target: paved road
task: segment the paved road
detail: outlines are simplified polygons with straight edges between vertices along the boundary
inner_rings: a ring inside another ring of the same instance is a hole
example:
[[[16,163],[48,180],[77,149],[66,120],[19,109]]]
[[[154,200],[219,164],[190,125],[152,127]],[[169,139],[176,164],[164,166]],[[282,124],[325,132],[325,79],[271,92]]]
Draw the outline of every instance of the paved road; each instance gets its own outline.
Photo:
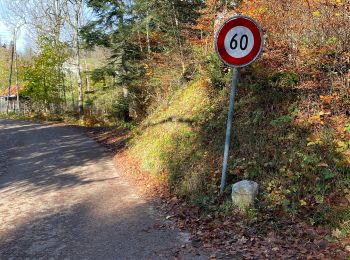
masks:
[[[113,165],[112,158],[104,149],[75,129],[54,125],[42,125],[25,122],[4,120],[0,120],[0,259],[144,259],[172,259],[176,250],[184,244],[183,234],[166,228],[158,229],[162,221],[149,203],[140,198],[134,188],[121,178]],[[194,258],[193,255],[184,254],[182,258]]]

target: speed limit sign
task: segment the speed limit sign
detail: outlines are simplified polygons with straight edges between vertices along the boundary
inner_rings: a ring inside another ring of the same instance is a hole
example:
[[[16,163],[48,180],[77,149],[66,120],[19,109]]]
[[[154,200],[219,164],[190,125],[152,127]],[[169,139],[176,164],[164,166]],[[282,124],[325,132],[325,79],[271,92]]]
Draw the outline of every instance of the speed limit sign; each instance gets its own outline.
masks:
[[[263,34],[259,25],[251,18],[243,16],[234,16],[224,22],[217,31],[215,38],[215,46],[218,57],[228,66],[237,68],[246,66],[253,62],[260,54],[263,48]]]
[[[215,35],[215,46],[216,52],[220,60],[230,67],[234,68],[232,79],[232,85],[229,108],[226,133],[224,152],[224,158],[222,172],[220,191],[224,192],[226,184],[226,180],[229,155],[229,148],[231,140],[232,125],[236,90],[238,77],[238,68],[244,67],[255,61],[259,56],[263,49],[263,34],[259,25],[251,18],[239,15],[230,18],[227,20],[220,26]]]

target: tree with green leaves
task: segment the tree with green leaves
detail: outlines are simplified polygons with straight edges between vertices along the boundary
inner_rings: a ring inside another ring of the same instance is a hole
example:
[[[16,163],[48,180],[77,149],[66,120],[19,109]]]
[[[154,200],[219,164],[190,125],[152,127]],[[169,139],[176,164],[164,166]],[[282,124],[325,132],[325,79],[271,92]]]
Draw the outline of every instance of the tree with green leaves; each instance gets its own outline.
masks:
[[[171,50],[178,53],[182,64],[182,70],[185,71],[185,51],[184,44],[186,36],[186,29],[188,25],[195,22],[198,15],[196,11],[204,3],[199,0],[190,1],[170,0],[165,0],[157,1],[153,0],[115,1],[88,0],[87,4],[94,12],[96,19],[92,21],[86,26],[82,28],[81,33],[87,47],[91,48],[97,45],[100,45],[111,49],[112,53],[110,57],[109,62],[105,67],[106,73],[113,66],[113,73],[110,75],[115,78],[115,87],[119,87],[123,88],[124,96],[123,104],[127,100],[140,100],[137,96],[144,84],[142,79],[145,72],[144,64],[151,58],[152,52],[163,52]],[[126,110],[124,120],[130,120],[130,111]],[[151,42],[156,40],[158,38],[157,46]]]
[[[98,1],[92,0],[88,2],[88,6],[92,8],[96,15],[97,19],[91,22],[83,28],[81,32],[87,46],[88,47],[99,45],[110,48],[112,52],[108,62],[104,68],[104,71],[114,78],[114,84],[122,88],[123,89],[124,97],[123,103],[127,104],[130,99],[130,88],[136,78],[141,77],[143,72],[142,67],[134,62],[141,59],[141,54],[137,44],[131,41],[131,30],[132,22],[128,17],[128,12],[130,7],[126,5],[123,1],[117,1],[113,2],[109,1]],[[123,114],[123,118],[126,122],[131,120],[129,105],[124,105],[125,110]]]
[[[62,67],[63,63],[67,61],[70,55],[68,46],[64,43],[57,43],[54,39],[45,37],[41,39],[39,46],[40,50],[39,54],[34,59],[32,64],[27,65],[24,72],[25,88],[24,95],[30,98],[32,106],[40,110],[44,110],[47,112],[56,112],[61,109],[62,101],[61,92],[62,84],[62,78],[63,76],[60,69]]]

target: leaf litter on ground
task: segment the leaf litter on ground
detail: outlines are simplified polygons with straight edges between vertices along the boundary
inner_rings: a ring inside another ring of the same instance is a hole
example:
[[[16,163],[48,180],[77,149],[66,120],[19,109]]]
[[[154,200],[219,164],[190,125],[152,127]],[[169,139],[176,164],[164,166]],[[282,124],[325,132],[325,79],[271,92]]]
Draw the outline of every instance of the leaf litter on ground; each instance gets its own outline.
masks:
[[[259,220],[253,224],[249,223],[243,214],[234,214],[228,215],[216,210],[205,212],[198,207],[190,204],[175,195],[170,193],[166,183],[166,178],[160,178],[141,170],[136,159],[132,158],[125,147],[130,135],[126,130],[112,130],[112,128],[85,128],[87,135],[108,148],[115,155],[114,160],[123,175],[133,183],[137,185],[144,196],[156,202],[158,210],[162,212],[167,223],[176,227],[190,232],[191,248],[193,255],[197,254],[196,248],[204,248],[216,253],[210,255],[210,259],[345,259],[350,256],[349,246],[344,248],[338,240],[330,241],[326,239],[331,235],[336,238],[339,232],[331,231],[321,226],[315,227],[301,220],[295,219],[287,219],[277,212],[265,210],[261,212]],[[218,203],[223,200],[219,198]]]

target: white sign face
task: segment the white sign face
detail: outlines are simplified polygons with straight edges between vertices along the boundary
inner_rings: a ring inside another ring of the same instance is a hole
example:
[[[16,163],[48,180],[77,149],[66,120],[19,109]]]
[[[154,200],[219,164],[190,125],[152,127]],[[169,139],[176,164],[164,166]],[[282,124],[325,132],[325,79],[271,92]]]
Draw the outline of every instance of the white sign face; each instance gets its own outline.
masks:
[[[241,58],[247,56],[252,50],[254,46],[254,38],[253,34],[249,28],[241,26],[239,26],[232,28],[226,35],[224,45],[225,43],[225,48],[227,52],[231,57],[236,58]]]

